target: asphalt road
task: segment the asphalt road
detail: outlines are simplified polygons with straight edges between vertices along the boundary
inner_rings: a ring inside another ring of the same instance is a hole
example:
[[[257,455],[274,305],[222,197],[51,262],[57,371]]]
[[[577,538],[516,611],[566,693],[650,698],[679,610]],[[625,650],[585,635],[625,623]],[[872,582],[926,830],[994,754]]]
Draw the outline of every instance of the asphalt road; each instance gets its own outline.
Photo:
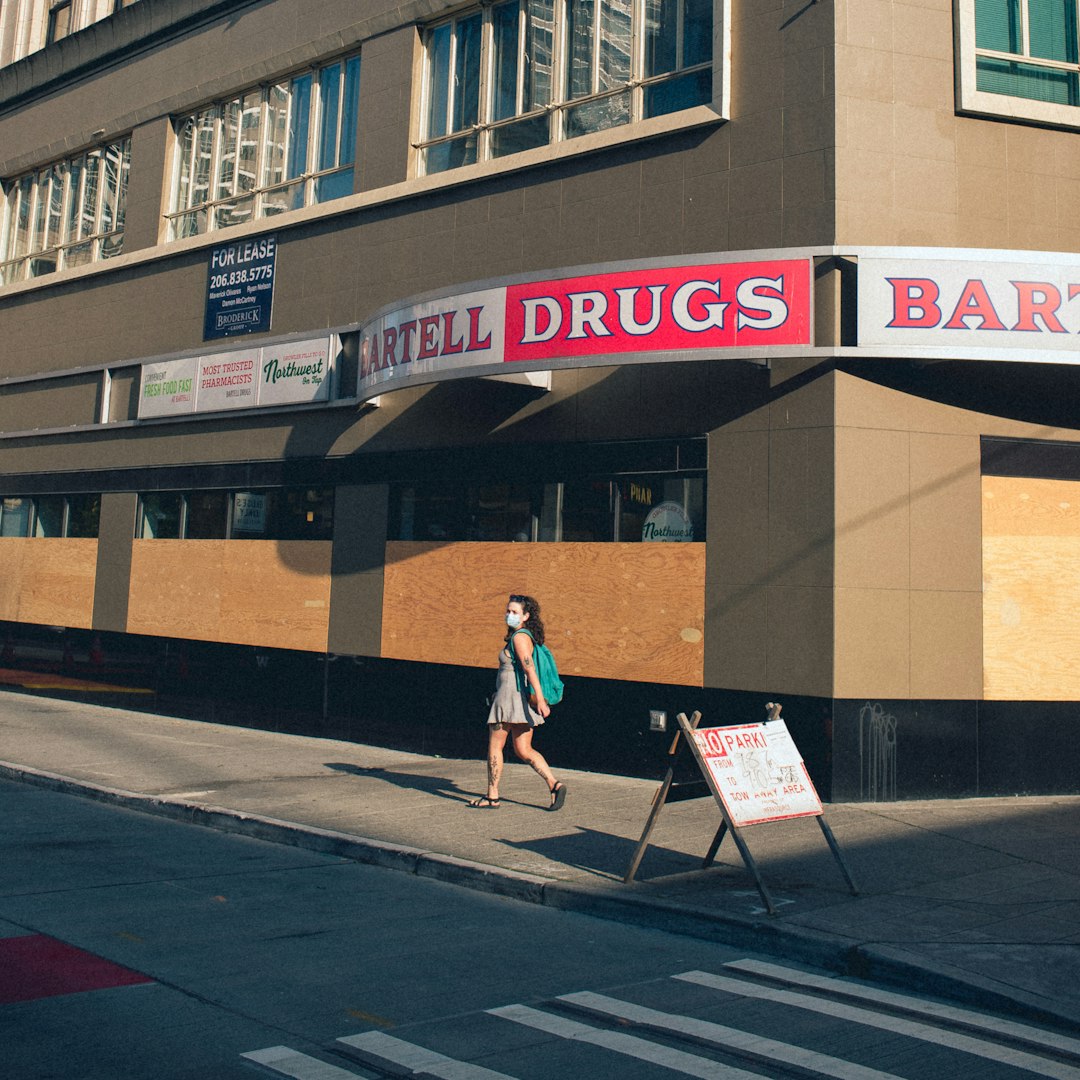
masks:
[[[1080,1046],[1032,1028],[1006,1036],[1007,1020],[942,1011],[918,998],[876,998],[874,987],[791,966],[780,969],[741,950],[531,905],[310,852],[190,826],[24,785],[0,781],[0,1074],[7,1080],[229,1080],[265,1074],[315,1080],[402,1075],[454,1076],[462,1080],[578,1078],[650,1080],[682,1075],[735,1078],[822,1075],[864,1080],[895,1076],[919,1080],[1011,1080],[1038,1075],[1080,1080]]]

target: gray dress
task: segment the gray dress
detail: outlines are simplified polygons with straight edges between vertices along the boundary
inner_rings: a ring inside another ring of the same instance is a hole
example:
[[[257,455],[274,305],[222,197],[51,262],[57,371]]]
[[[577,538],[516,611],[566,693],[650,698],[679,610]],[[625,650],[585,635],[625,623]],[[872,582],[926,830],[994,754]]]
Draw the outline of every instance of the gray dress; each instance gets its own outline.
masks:
[[[487,724],[525,724],[534,728],[544,723],[543,717],[535,710],[527,706],[522,694],[518,689],[513,662],[507,647],[500,652],[496,687],[489,714]]]

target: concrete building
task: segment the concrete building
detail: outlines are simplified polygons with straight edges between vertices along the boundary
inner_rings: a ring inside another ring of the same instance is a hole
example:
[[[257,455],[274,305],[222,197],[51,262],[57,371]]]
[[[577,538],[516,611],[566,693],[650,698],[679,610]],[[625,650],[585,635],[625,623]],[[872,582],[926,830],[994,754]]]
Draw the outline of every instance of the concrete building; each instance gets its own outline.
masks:
[[[1080,427],[1074,407],[1080,284],[1080,65],[1074,5],[1014,0],[525,0],[455,6],[440,0],[139,0],[133,3],[0,1],[0,609],[12,668],[24,643],[52,638],[127,659],[164,694],[205,701],[242,722],[288,724],[425,749],[479,752],[506,594],[537,595],[569,690],[543,740],[553,760],[615,770],[658,769],[668,738],[649,733],[650,711],[702,711],[705,724],[753,722],[777,699],[822,796],[843,800],[1080,790]]]

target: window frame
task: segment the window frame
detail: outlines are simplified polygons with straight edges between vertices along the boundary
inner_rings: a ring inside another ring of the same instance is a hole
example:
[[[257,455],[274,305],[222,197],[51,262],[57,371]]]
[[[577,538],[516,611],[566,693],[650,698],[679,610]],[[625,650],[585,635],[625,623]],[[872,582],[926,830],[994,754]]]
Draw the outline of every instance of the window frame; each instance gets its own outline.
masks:
[[[77,27],[75,23],[75,7],[74,0],[55,0],[50,5],[46,14],[46,22],[45,45],[51,45],[69,36],[76,31]],[[57,32],[60,23],[59,14],[66,11],[67,19],[63,26],[62,32]]]
[[[597,473],[562,473],[524,480],[505,475],[472,476],[445,481],[419,480],[399,481],[391,485],[388,536],[389,540],[451,543],[518,542],[547,543],[651,543],[640,536],[640,525],[625,534],[634,516],[645,517],[662,502],[679,501],[688,515],[695,509],[699,528],[692,542],[704,542],[707,524],[706,504],[708,477],[705,467],[655,471],[634,469]],[[631,503],[623,491],[634,486],[648,492],[648,501]],[[509,529],[492,528],[490,523],[501,517],[516,524],[516,536]],[[514,518],[506,508],[513,502],[529,505],[529,511]],[[433,525],[431,509],[435,495],[445,515]],[[591,521],[596,525],[591,536],[582,535],[581,523]],[[680,498],[667,493],[671,484],[683,486]],[[593,503],[580,495],[591,488]],[[500,505],[498,497],[502,491],[507,495]],[[416,536],[417,531],[427,529],[426,535]]]
[[[68,158],[49,163],[7,182],[0,200],[0,286],[39,277],[74,266],[105,260],[123,253],[127,195],[131,158],[131,135],[127,135]],[[84,230],[86,186],[92,170],[94,180],[92,228]],[[105,182],[111,163],[116,170],[112,187]],[[60,181],[59,200],[52,195],[58,177]],[[81,248],[86,258],[75,258]],[[55,233],[50,223],[56,217]]]
[[[590,92],[571,96],[568,45],[570,4],[582,0],[552,0],[553,21],[548,100],[522,112],[523,90],[528,79],[528,17],[526,0],[519,0],[513,113],[495,118],[495,14],[514,0],[495,0],[460,10],[426,24],[421,32],[418,107],[414,114],[414,169],[416,176],[435,176],[460,168],[500,161],[534,150],[562,145],[572,140],[623,130],[632,134],[637,124],[704,105],[721,118],[727,118],[730,94],[730,41],[728,0],[712,0],[712,40],[710,57],[697,63],[685,64],[683,55],[685,11],[692,0],[676,0],[676,65],[670,71],[650,74],[646,70],[646,0],[626,0],[630,13],[629,78],[606,89],[602,84],[602,0],[593,0],[592,52],[589,58]],[[479,15],[481,19],[476,122],[453,130],[454,100],[459,26]],[[711,73],[711,100],[678,108],[646,114],[646,96],[653,89],[702,72]],[[580,132],[567,131],[571,113],[623,98],[629,97],[628,118]],[[499,152],[493,147],[500,132],[547,117],[547,137],[531,146]],[[430,167],[431,152],[471,140],[475,140],[475,149],[469,160],[437,168]],[[449,52],[444,66],[446,78],[435,86],[436,36],[449,29]],[[432,134],[432,113],[435,102],[445,100],[445,131]]]
[[[312,484],[311,485],[259,486],[247,488],[191,488],[144,491],[139,494],[134,534],[136,540],[224,541],[251,540],[278,543],[298,540],[328,542],[333,540],[337,494],[334,485]],[[221,535],[191,537],[192,502],[203,496],[223,496]],[[236,522],[236,501],[238,495],[262,496],[275,501],[268,504],[269,515],[267,525],[262,534],[238,528]],[[158,497],[173,499],[177,502],[176,535],[163,537],[147,534],[146,500]],[[298,502],[307,502],[313,506],[305,515],[317,536],[290,536],[281,523],[290,520],[290,509]],[[317,507],[327,512],[327,519],[320,522],[316,520]]]
[[[322,187],[336,176],[355,175],[359,149],[355,130],[358,120],[361,52],[352,51],[242,90],[173,119],[173,146],[169,209],[165,215],[169,241],[215,232],[236,224],[246,224],[338,198],[350,192],[322,197]],[[255,159],[252,165],[253,183],[244,188],[240,183],[246,101],[258,94],[258,118]],[[333,67],[340,67],[336,88],[333,163],[325,166],[323,122],[325,111],[323,78]],[[302,121],[304,144],[300,172],[289,177],[289,166],[296,161],[296,145],[291,141],[298,98],[297,83],[307,80],[306,121]],[[227,109],[237,106],[231,191],[222,194],[222,171],[229,158]],[[271,96],[282,87],[287,88],[282,141],[274,141],[272,120],[281,110]],[[205,149],[201,135],[210,130],[210,144],[205,186],[201,182],[198,159]],[[241,203],[250,198],[250,214],[243,221],[223,219]],[[281,152],[281,179],[272,179],[274,150]],[[341,161],[342,146],[352,147],[352,161]],[[287,205],[275,206],[274,199],[284,199]],[[350,117],[354,131],[346,131]]]
[[[976,0],[954,0],[956,21],[955,57],[956,89],[959,110],[963,112],[1031,121],[1061,127],[1080,128],[1080,105],[1065,104],[979,90],[977,84],[977,61],[980,56],[1076,73],[1080,80],[1080,62],[1075,63],[1049,60],[1020,53],[1008,53],[978,47],[976,37]],[[1028,0],[1019,0],[1022,9],[1021,20],[1026,27]],[[1080,12],[1078,12],[1078,37],[1080,37]]]
[[[25,525],[22,532],[6,534],[7,538],[30,539],[97,539],[100,531],[100,494],[78,494],[48,495],[29,495],[0,497],[0,536],[5,536],[3,519],[10,512],[3,507],[8,498],[25,503]],[[92,533],[71,533],[74,517],[72,509],[72,500],[93,500],[97,500],[94,515],[94,529]],[[41,503],[48,500],[60,500],[60,531],[44,537],[39,531]]]

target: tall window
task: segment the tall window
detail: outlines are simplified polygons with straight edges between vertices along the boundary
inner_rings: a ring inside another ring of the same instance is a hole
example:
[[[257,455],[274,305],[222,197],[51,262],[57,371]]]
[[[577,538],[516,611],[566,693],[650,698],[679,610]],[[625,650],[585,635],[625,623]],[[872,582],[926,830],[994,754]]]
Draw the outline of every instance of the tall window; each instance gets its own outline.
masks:
[[[123,251],[124,216],[130,159],[130,138],[45,167],[6,184],[0,223],[0,285],[113,256]]]
[[[145,493],[141,496],[136,536],[143,539],[227,539],[328,540],[333,536],[334,489],[330,488],[274,488],[231,492],[222,490],[178,492],[174,491]]]
[[[1076,0],[976,0],[976,65],[978,90],[1068,105],[1080,104],[1078,80],[1079,73]]]
[[[713,0],[507,0],[460,14],[430,27],[426,33],[425,101],[420,146],[423,171],[430,174],[712,101]]]
[[[67,36],[72,32],[72,0],[60,0],[52,5],[48,13],[46,40],[48,45]]]
[[[967,111],[1080,128],[1080,35],[1076,0],[957,0],[960,69],[959,76],[960,108]]]
[[[563,481],[477,481],[446,481],[395,485],[391,490],[390,538],[406,540],[533,542],[557,541],[596,542],[701,541],[705,539],[705,477],[701,473],[661,474],[644,473],[574,478]]]
[[[361,57],[354,56],[298,74],[286,81],[256,88],[177,121],[177,163],[174,190],[174,211],[170,216],[170,238],[190,236],[352,194],[356,151],[356,131]]]
[[[81,494],[65,496],[58,495],[0,498],[0,537],[67,537],[96,538],[98,534],[100,510],[100,495]]]

